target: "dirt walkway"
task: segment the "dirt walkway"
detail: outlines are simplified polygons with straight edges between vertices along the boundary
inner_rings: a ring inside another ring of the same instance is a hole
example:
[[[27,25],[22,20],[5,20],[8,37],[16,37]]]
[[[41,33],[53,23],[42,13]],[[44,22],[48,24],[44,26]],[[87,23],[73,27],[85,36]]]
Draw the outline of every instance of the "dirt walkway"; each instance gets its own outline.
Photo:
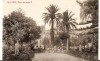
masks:
[[[32,61],[88,61],[86,60],[72,56],[66,54],[54,53],[39,53],[35,54],[35,56],[33,59],[32,57]]]

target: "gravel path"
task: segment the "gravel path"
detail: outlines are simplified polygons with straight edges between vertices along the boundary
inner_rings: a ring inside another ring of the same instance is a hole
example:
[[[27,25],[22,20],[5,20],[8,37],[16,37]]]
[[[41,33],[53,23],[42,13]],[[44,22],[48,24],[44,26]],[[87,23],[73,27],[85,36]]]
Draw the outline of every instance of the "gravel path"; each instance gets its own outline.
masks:
[[[54,53],[39,53],[35,54],[35,56],[33,59],[32,57],[32,61],[88,61],[86,60],[72,56],[66,54]]]

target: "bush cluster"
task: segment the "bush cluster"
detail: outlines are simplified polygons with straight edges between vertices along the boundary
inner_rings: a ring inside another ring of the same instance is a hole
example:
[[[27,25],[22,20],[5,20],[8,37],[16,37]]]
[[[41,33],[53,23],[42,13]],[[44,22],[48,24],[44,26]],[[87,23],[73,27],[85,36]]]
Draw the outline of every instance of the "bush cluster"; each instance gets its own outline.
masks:
[[[13,51],[12,50],[8,48],[9,49],[3,49],[3,60],[6,61],[12,61],[16,60],[14,61],[19,60],[23,60],[21,61],[26,60],[24,61],[28,60],[26,61],[31,61],[31,57],[35,56],[34,55],[33,52],[29,51],[24,51],[24,49],[21,49],[19,53],[17,54],[13,53],[15,52]]]
[[[91,61],[99,61],[97,60],[98,58],[97,59],[98,55],[97,53],[89,52],[85,52],[73,51],[72,50],[70,51],[66,52],[70,55],[81,58]]]

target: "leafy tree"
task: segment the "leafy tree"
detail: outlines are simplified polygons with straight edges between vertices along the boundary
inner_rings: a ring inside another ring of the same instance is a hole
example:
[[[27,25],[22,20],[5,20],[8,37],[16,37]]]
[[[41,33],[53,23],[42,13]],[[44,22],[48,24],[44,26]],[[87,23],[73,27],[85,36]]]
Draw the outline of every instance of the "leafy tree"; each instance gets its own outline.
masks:
[[[51,26],[50,37],[51,35],[51,44],[53,40],[54,42],[54,23],[55,21],[59,22],[59,13],[56,12],[60,9],[55,5],[52,4],[48,7],[45,8],[48,10],[48,13],[43,13],[44,15],[43,19],[44,17],[44,22],[46,23],[50,22],[49,23]]]
[[[7,44],[11,45],[11,42],[15,44],[17,40],[18,41],[21,43],[26,42],[32,42],[30,41],[35,40],[40,37],[40,33],[41,33],[40,27],[36,25],[36,23],[32,18],[28,17],[25,16],[22,12],[17,10],[18,11],[13,11],[12,13],[7,16],[4,16],[3,21],[3,38],[4,42],[9,43]]]

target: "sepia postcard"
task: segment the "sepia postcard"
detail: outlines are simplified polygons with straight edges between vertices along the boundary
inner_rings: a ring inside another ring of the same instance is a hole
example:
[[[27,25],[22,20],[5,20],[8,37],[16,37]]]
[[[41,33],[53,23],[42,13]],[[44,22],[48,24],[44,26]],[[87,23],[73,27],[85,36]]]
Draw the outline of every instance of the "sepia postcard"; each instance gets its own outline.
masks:
[[[3,41],[3,61],[98,61],[98,28],[99,30],[98,23],[98,7],[99,3],[97,2],[100,0],[3,0]]]

